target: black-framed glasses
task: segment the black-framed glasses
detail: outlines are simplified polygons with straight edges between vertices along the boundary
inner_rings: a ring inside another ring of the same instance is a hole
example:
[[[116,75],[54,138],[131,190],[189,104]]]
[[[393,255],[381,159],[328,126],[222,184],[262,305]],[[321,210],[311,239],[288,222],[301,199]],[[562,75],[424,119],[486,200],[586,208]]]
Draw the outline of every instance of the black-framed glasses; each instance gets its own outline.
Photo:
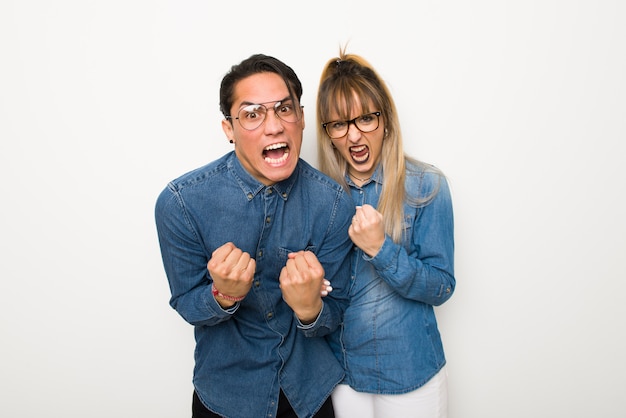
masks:
[[[237,117],[225,116],[226,119],[237,119],[243,129],[250,130],[254,130],[261,126],[266,119],[269,109],[264,105],[271,103],[275,103],[272,107],[276,117],[285,122],[292,123],[298,122],[302,116],[302,110],[303,106],[297,106],[292,99],[286,99],[288,100],[265,102],[266,103],[251,104],[244,107],[239,110]]]
[[[364,133],[372,132],[378,129],[379,123],[380,111],[364,114],[350,120],[342,121],[334,121],[322,123],[322,127],[324,128],[331,139],[337,139],[345,136],[348,132],[350,124],[354,124],[358,130]]]

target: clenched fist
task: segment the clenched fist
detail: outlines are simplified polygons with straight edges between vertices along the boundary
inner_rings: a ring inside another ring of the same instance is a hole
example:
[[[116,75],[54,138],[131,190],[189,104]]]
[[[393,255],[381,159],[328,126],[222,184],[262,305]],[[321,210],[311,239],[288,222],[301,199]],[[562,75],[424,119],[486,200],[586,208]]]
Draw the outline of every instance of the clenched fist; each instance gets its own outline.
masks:
[[[350,237],[355,245],[365,252],[368,256],[373,257],[378,253],[384,242],[385,238],[385,234],[382,214],[370,205],[366,204],[365,205],[356,207],[356,211],[348,231]]]
[[[228,242],[214,251],[207,265],[208,270],[213,280],[213,284],[222,294],[237,298],[245,296],[251,288],[257,263],[252,259],[248,253],[244,252],[235,246],[232,242]],[[216,296],[216,299],[224,309],[233,305],[234,302]]]
[[[314,253],[306,250],[288,254],[288,260],[279,277],[280,287],[285,301],[293,310],[302,323],[305,324],[315,321],[321,310],[323,305],[320,289],[325,286],[324,277],[324,270]]]

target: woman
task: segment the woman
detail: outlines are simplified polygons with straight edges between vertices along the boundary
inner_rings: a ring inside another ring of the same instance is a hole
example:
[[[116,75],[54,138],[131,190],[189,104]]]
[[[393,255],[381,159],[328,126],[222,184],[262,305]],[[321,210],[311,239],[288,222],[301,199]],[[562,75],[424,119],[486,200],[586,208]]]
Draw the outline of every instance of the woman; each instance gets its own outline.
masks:
[[[348,54],[343,50],[339,57],[329,60],[322,73],[317,101],[319,168],[349,190],[357,208],[348,232],[355,245],[352,256],[351,304],[346,312],[342,329],[330,336],[331,347],[346,369],[346,378],[333,392],[332,398],[337,418],[422,417],[447,417],[447,384],[446,361],[433,307],[446,302],[455,290],[453,219],[452,203],[446,179],[437,168],[404,155],[397,109],[387,86],[370,64],[360,56]]]

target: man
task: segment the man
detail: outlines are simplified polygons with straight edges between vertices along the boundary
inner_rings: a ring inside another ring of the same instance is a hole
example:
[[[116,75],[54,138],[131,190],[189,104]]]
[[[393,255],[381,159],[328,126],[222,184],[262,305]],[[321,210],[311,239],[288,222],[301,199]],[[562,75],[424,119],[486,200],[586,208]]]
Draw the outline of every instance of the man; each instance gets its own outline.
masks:
[[[220,107],[225,117],[222,124],[225,135],[234,146],[234,151],[169,183],[157,199],[155,216],[162,256],[172,295],[169,303],[184,319],[195,327],[196,348],[195,352],[193,417],[334,417],[330,393],[343,376],[343,369],[331,351],[324,337],[338,327],[347,303],[351,241],[346,234],[355,208],[340,186],[299,158],[305,124],[301,104],[302,86],[295,72],[280,60],[264,55],[254,55],[230,69],[221,82]],[[332,282],[332,293],[325,296],[326,278]]]

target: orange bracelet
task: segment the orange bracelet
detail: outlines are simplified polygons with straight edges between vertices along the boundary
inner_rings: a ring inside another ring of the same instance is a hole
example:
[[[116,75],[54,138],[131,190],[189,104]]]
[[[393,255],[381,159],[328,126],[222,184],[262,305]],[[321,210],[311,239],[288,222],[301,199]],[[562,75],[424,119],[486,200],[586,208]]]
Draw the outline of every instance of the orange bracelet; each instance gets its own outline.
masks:
[[[212,284],[212,293],[214,297],[217,296],[229,301],[238,302],[244,299],[246,296],[235,297],[223,294],[216,288],[214,284]]]

